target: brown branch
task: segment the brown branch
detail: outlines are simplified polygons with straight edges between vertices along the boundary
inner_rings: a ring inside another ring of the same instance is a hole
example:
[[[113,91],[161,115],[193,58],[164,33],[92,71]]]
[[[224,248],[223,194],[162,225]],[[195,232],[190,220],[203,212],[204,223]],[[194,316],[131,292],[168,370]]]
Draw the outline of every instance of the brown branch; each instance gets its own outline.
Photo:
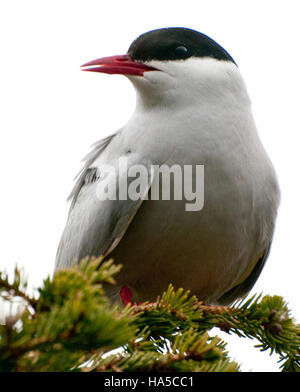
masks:
[[[38,301],[35,298],[31,297],[30,297],[25,293],[19,289],[10,284],[5,280],[1,278],[0,279],[0,288],[3,288],[11,295],[17,296],[22,298],[27,302],[35,309],[36,306]],[[13,294],[10,293],[13,292]]]

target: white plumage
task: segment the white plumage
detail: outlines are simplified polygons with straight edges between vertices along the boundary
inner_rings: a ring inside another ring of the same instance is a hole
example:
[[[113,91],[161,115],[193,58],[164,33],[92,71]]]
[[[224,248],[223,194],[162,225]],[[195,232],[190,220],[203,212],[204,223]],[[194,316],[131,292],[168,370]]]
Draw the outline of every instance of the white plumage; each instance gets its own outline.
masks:
[[[57,253],[56,268],[70,267],[75,258],[79,260],[86,255],[95,256],[109,253],[123,268],[117,279],[117,286],[109,290],[110,297],[118,299],[121,286],[127,286],[133,293],[133,301],[153,300],[170,284],[190,290],[207,303],[229,303],[250,290],[261,272],[271,245],[279,199],[279,188],[274,170],[258,136],[252,114],[250,100],[238,68],[233,62],[206,57],[191,57],[184,60],[163,61],[153,60],[144,63],[161,71],[144,72],[143,77],[128,75],[136,90],[137,97],[136,109],[129,121],[120,131],[96,145],[93,151],[87,158],[87,163],[72,194],[73,199],[67,223]],[[98,200],[96,191],[102,180],[96,174],[103,164],[116,165],[120,157],[127,157],[129,165],[143,164],[148,167],[152,164],[204,165],[205,181],[204,208],[196,212],[185,212],[184,201],[147,200],[143,201],[119,200]]]

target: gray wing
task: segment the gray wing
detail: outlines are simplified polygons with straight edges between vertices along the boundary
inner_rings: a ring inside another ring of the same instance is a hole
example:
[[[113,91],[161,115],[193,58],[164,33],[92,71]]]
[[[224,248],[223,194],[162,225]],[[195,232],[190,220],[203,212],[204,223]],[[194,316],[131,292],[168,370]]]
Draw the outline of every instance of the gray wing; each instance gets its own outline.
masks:
[[[271,244],[269,244],[262,256],[258,260],[250,274],[243,282],[235,286],[220,297],[217,302],[222,305],[230,304],[235,300],[244,296],[250,291],[256,282],[262,271],[270,252]]]
[[[116,134],[116,133],[98,141],[92,145],[92,149],[89,154],[88,154],[83,158],[84,164],[82,169],[75,178],[76,182],[74,187],[68,198],[68,201],[71,201],[70,210],[71,211],[75,204],[79,193],[86,179],[86,176],[89,169],[94,162],[106,148],[112,140]]]
[[[78,179],[76,184],[71,194],[72,202],[67,222],[58,248],[55,268],[67,268],[73,265],[75,259],[80,260],[86,256],[97,256],[109,254],[119,243],[142,203],[150,188],[153,176],[149,175],[149,180],[144,186],[142,190],[144,196],[140,199],[134,200],[129,199],[125,200],[103,200],[99,198],[99,188],[96,188],[102,186],[100,173],[95,161],[110,142],[113,136],[103,144],[96,145],[94,150],[89,156],[86,164]],[[147,167],[150,174],[151,172],[151,166],[150,162],[143,162],[142,158],[137,154],[131,154],[129,161],[129,166],[136,164],[141,164]],[[119,177],[116,182],[117,192],[122,183],[127,180],[127,173],[119,173]]]

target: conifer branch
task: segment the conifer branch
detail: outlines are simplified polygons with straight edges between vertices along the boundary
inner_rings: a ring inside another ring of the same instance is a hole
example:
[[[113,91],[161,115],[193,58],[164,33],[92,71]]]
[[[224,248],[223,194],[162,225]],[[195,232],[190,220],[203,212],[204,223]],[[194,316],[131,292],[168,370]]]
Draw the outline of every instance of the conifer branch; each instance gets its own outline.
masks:
[[[208,306],[182,289],[174,290],[171,284],[166,292],[153,303],[147,303],[121,308],[117,305],[112,305],[105,295],[105,285],[115,284],[115,276],[120,270],[121,266],[114,265],[112,260],[105,260],[101,258],[86,258],[72,268],[56,272],[52,278],[45,279],[35,298],[27,294],[27,283],[16,268],[12,284],[5,273],[0,273],[0,295],[4,300],[13,302],[16,298],[22,298],[25,302],[25,310],[17,315],[7,314],[5,324],[0,326],[0,371],[195,371],[239,371],[239,365],[228,357],[225,343],[216,336],[210,336],[210,330],[215,327],[240,337],[260,340],[259,349],[279,353],[282,371],[300,371],[300,326],[292,319],[286,302],[280,296],[257,296],[237,302],[232,306]],[[111,349],[119,349],[117,354],[110,354]]]
[[[30,305],[35,308],[37,302],[34,298],[27,295],[25,291],[27,287],[27,283],[22,281],[20,272],[16,267],[14,270],[14,279],[12,284],[9,282],[8,275],[0,271],[0,295],[4,300],[8,300],[11,298],[19,297],[26,301]]]

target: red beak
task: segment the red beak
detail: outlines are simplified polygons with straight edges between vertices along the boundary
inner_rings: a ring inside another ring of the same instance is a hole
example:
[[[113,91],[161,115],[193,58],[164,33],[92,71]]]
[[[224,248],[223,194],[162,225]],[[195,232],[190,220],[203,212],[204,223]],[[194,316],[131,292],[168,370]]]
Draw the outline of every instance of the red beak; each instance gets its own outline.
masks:
[[[158,69],[149,66],[142,63],[131,60],[128,55],[119,55],[115,56],[106,57],[94,60],[82,65],[84,71],[99,72],[110,74],[134,75],[139,76],[143,76],[144,72],[151,71],[158,71]]]

